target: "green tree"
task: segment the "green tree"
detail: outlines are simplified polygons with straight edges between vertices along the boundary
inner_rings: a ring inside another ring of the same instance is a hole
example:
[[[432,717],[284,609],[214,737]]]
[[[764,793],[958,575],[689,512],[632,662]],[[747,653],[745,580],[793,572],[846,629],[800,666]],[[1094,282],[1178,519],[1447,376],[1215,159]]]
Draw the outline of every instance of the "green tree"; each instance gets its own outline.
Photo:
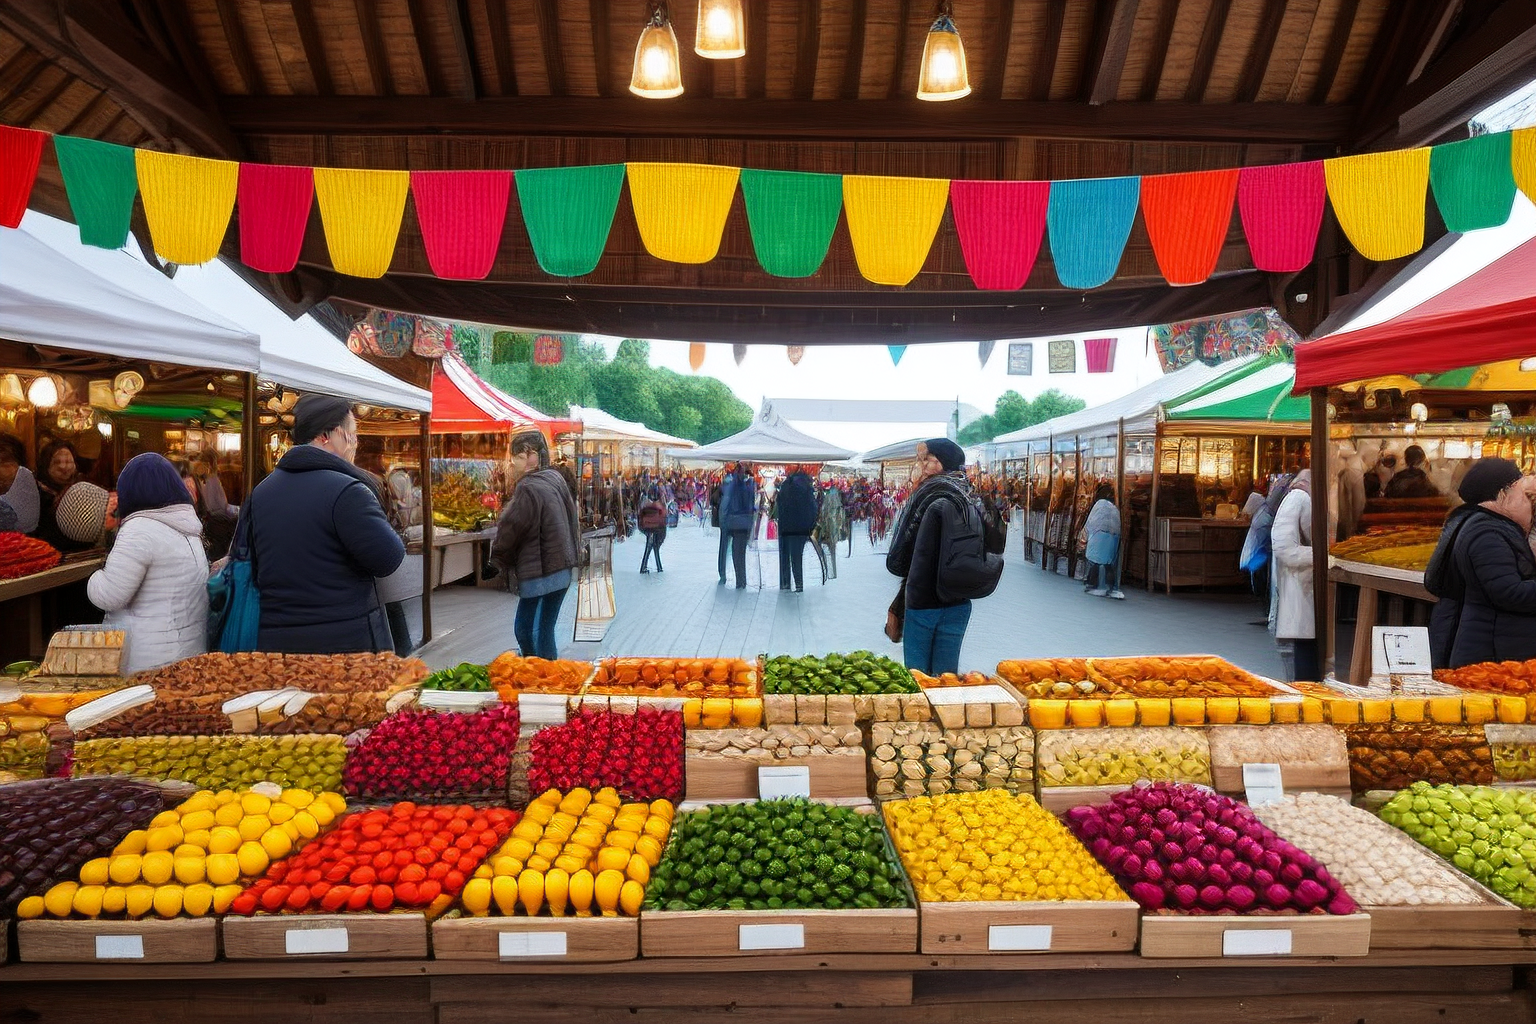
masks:
[[[972,445],[987,442],[999,436],[1086,408],[1086,402],[1080,398],[1064,394],[1058,389],[1053,388],[1043,392],[1032,401],[1026,400],[1015,391],[1009,390],[999,397],[993,413],[978,418],[959,432],[958,441],[963,445]]]

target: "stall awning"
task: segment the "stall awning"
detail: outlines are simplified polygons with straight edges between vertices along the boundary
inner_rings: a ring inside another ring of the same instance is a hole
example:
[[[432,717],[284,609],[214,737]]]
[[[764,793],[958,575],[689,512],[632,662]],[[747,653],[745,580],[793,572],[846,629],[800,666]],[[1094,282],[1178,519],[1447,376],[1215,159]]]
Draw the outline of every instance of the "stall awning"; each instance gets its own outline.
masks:
[[[855,453],[812,437],[792,427],[775,412],[772,402],[765,400],[753,424],[744,431],[690,451],[675,452],[676,457],[689,460],[731,462],[736,461],[779,463],[820,463],[850,459]]]
[[[621,420],[601,410],[572,404],[569,408],[570,419],[581,424],[583,437],[587,440],[620,442],[659,447],[671,447],[688,448],[696,447],[696,442],[654,430],[641,423]]]
[[[580,430],[579,425],[570,419],[547,416],[525,403],[497,389],[476,375],[457,353],[450,352],[441,359],[432,378],[432,433],[489,432],[523,429],[539,429],[550,437]]]
[[[1251,424],[1257,426],[1269,423],[1301,424],[1310,421],[1310,404],[1307,399],[1292,395],[1295,365],[1283,355],[1275,354],[1230,372],[1191,393],[1170,401],[1163,406],[1166,420],[1184,422],[1217,421]]]
[[[1295,391],[1333,386],[1390,372],[1410,375],[1450,371],[1472,364],[1536,356],[1536,239],[1532,239],[1459,283],[1394,318],[1373,326],[1330,336],[1297,346]]]

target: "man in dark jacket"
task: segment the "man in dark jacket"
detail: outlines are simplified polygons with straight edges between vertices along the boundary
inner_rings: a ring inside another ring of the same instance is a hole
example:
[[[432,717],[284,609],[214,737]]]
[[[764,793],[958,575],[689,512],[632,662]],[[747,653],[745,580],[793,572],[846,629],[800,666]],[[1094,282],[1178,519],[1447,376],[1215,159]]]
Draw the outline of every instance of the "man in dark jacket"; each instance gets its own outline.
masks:
[[[357,424],[348,401],[333,396],[309,394],[295,404],[293,436],[296,444],[279,462],[276,470],[256,487],[242,509],[241,528],[251,539],[252,560],[261,602],[259,645],[262,651],[289,653],[343,653],[392,650],[394,646],[384,609],[379,602],[375,580],[393,573],[404,562],[405,546],[388,522],[371,478],[351,463],[357,449]]]
[[[1404,452],[1406,467],[1398,472],[1386,483],[1384,497],[1396,499],[1435,498],[1441,495],[1430,480],[1424,468],[1427,461],[1426,453],[1420,445],[1410,445]]]
[[[744,463],[738,463],[723,483],[720,500],[720,525],[722,532],[722,543],[718,567],[720,584],[726,583],[725,558],[725,543],[729,541],[737,589],[746,589],[746,551],[755,516],[757,495],[755,481]]]
[[[815,528],[819,511],[814,487],[809,476],[802,467],[796,466],[780,487],[777,496],[777,511],[779,542],[780,590],[789,590],[792,581],[795,592],[803,592],[803,562],[804,550],[811,533]]]

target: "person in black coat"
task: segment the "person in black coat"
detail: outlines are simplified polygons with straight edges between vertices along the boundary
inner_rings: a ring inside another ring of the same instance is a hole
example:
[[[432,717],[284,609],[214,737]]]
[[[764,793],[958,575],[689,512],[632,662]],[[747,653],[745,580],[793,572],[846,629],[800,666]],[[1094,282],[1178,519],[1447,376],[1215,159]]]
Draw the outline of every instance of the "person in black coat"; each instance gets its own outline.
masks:
[[[256,487],[241,510],[239,534],[249,536],[256,584],[261,596],[259,649],[266,652],[328,654],[394,650],[393,638],[374,580],[396,571],[405,558],[404,544],[389,523],[371,477],[352,463],[357,448],[357,424],[348,401],[337,397],[313,394],[302,397],[294,408],[294,447],[281,458],[275,471]]]
[[[816,525],[819,511],[814,485],[803,468],[796,466],[780,487],[777,496],[777,511],[779,539],[780,590],[789,590],[792,582],[795,592],[803,592],[803,559],[805,547]]]
[[[1461,482],[1459,493],[1465,503],[1451,513],[1425,575],[1426,588],[1438,598],[1430,623],[1431,653],[1435,667],[1455,668],[1474,663],[1536,658],[1536,560],[1528,540],[1532,522],[1536,478],[1523,477],[1517,465],[1507,459],[1485,458],[1473,465]]]
[[[956,536],[965,524],[959,503],[975,501],[975,495],[964,474],[964,450],[944,437],[918,443],[913,475],[914,491],[909,495],[894,526],[886,559],[886,570],[904,581],[890,614],[900,621],[905,666],[935,677],[947,672],[957,673],[964,635],[972,613],[972,601],[946,602],[939,595],[938,577],[947,537]]]

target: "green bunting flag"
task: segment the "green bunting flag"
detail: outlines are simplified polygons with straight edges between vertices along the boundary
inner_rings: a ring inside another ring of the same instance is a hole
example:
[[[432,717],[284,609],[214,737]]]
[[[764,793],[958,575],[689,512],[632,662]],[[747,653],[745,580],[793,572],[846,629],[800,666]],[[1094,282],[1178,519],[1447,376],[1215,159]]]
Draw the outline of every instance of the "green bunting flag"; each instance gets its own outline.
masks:
[[[807,277],[817,272],[827,255],[842,207],[842,177],[832,174],[742,169],[740,180],[754,249],[761,267],[770,275],[791,278]]]
[[[546,274],[567,277],[583,276],[594,270],[601,258],[611,229],[625,173],[624,163],[588,166],[518,170],[514,176],[522,215],[536,259]]]
[[[111,249],[120,248],[126,243],[134,201],[138,188],[135,149],[85,138],[59,135],[54,137],[55,149],[69,202],[79,230],[81,243]]]
[[[1508,132],[1480,136],[1434,147],[1431,154],[1430,180],[1435,200],[1448,230],[1455,234],[1504,224],[1510,215],[1516,189],[1512,165],[1512,135]]]

